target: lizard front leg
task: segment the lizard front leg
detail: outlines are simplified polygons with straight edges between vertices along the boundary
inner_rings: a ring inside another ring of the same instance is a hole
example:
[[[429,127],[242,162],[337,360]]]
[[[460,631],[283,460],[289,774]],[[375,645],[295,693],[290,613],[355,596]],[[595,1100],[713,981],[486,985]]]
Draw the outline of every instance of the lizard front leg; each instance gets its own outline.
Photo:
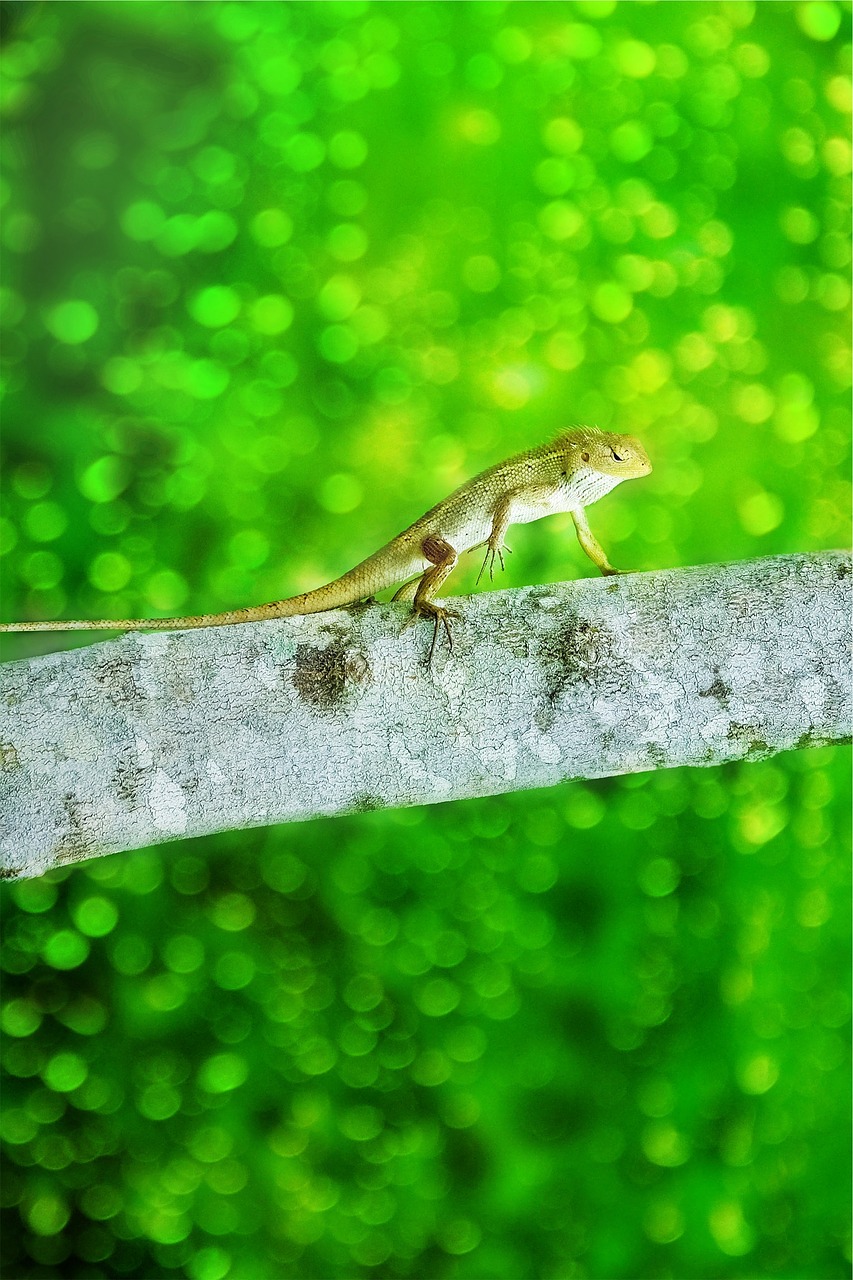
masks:
[[[514,494],[510,493],[502,497],[498,502],[494,511],[492,529],[486,544],[487,549],[483,564],[477,579],[478,584],[488,565],[490,581],[493,579],[494,561],[498,558],[502,571],[505,567],[503,552],[511,553],[509,548],[504,546],[504,537],[511,521],[511,511]]]
[[[605,552],[592,532],[582,508],[571,512],[580,545],[587,555],[605,576],[615,575],[622,572],[611,565]]]
[[[455,615],[443,607],[434,603],[432,598],[440,588],[457,564],[458,558],[457,552],[450,544],[440,537],[429,535],[422,541],[422,550],[424,557],[432,563],[432,567],[425,571],[417,585],[413,605],[413,613],[418,616],[428,616],[434,618],[434,631],[427,664],[431,664],[439,632],[439,626],[443,626],[449,647],[452,651],[452,636],[448,618]]]

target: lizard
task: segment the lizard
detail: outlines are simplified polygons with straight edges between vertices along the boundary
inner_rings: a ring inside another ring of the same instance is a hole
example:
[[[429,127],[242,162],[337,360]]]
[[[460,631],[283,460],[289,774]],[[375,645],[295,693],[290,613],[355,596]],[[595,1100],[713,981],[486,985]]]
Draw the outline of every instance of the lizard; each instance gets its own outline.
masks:
[[[590,529],[584,510],[624,480],[645,476],[653,470],[645,449],[635,437],[579,425],[563,432],[550,442],[508,458],[469,480],[377,551],[333,582],[302,594],[264,604],[212,614],[170,618],[78,620],[0,623],[0,633],[66,630],[176,630],[242,623],[321,612],[373,599],[376,593],[401,583],[393,600],[411,599],[413,616],[432,618],[434,626],[428,660],[430,664],[442,627],[450,650],[453,644],[449,618],[456,615],[434,599],[464,552],[485,546],[485,556],[477,583],[487,569],[492,579],[496,562],[504,569],[505,535],[511,523],[527,523],[558,512],[570,512],[581,548],[604,575],[618,574]]]

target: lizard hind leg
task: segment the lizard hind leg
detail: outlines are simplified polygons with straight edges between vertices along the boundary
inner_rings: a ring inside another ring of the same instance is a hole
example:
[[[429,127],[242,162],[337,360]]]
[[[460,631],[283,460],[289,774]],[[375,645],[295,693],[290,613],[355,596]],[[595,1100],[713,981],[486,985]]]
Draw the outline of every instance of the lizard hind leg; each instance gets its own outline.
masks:
[[[445,540],[429,534],[423,541],[422,550],[425,557],[433,566],[426,570],[417,584],[413,604],[413,615],[431,617],[434,621],[434,630],[427,663],[431,665],[440,629],[443,628],[448,644],[448,648],[452,651],[453,644],[449,618],[458,615],[433,602],[432,598],[456,566],[458,559],[457,551]]]
[[[392,602],[409,600],[413,600],[421,578],[415,578],[405,583],[399,587],[392,597]]]

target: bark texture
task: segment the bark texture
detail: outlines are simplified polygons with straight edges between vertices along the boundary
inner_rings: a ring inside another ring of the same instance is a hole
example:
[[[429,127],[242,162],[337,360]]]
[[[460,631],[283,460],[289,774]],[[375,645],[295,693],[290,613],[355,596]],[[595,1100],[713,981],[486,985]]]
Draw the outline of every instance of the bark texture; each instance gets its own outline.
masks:
[[[373,604],[307,617],[172,633],[134,633],[73,650],[10,663],[0,668],[0,851],[5,877],[34,876],[58,865],[183,837],[352,811],[426,803],[677,765],[711,765],[850,738],[850,676],[848,660],[850,555],[828,552],[491,592],[454,601],[454,650],[439,643],[431,669],[425,664],[432,624],[410,624],[409,606]]]

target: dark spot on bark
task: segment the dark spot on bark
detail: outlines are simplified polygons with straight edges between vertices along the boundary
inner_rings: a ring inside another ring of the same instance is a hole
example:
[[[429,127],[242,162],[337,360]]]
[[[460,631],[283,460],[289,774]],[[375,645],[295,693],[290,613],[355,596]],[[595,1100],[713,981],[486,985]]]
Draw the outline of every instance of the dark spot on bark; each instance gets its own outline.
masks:
[[[666,768],[669,762],[666,751],[656,743],[648,743],[646,746],[646,753],[650,762],[655,768]]]
[[[200,784],[200,779],[195,772],[184,773],[183,767],[180,772],[173,779],[180,788],[182,792],[192,795],[198,791]],[[257,723],[253,716],[247,721],[247,727],[251,729]]]
[[[331,710],[343,702],[352,685],[365,682],[370,677],[370,668],[366,656],[362,653],[349,651],[343,640],[336,639],[325,648],[307,644],[298,645],[296,653],[296,667],[292,677],[293,686],[304,703],[319,710]]]
[[[718,700],[723,707],[727,707],[727,703],[732,691],[731,686],[727,684],[721,679],[718,666],[712,668],[714,675],[714,679],[707,689],[700,691],[700,696],[705,697],[712,697]]]
[[[614,650],[614,635],[605,628],[576,616],[541,639],[537,654],[547,674],[549,703],[553,704],[569,686],[580,683],[590,685],[598,683],[603,668],[612,657]]]
[[[0,768],[4,771],[10,771],[21,766],[16,748],[12,743],[6,742],[0,742]]]
[[[796,749],[802,749],[832,745],[850,745],[851,741],[851,734],[843,735],[836,737],[829,737],[819,734],[812,730],[810,730],[800,736],[796,744]]]
[[[21,866],[14,867],[12,866],[4,866],[0,868],[0,881],[10,880],[18,878],[23,870]]]
[[[372,596],[343,607],[344,611],[355,617],[359,616],[380,602]]]
[[[744,759],[751,760],[762,759],[774,754],[774,749],[764,740],[758,736],[758,726],[732,722],[727,731],[727,738],[738,745],[742,751]]]
[[[380,810],[385,807],[385,803],[381,798],[367,794],[354,797],[353,801],[351,811],[355,813],[365,812],[372,812]]]
[[[137,704],[145,700],[145,694],[136,682],[136,671],[133,663],[125,657],[116,656],[103,659],[95,667],[93,673],[95,679],[106,687],[107,694],[111,701],[118,705]]]
[[[339,623],[326,623],[319,628],[324,635],[328,635],[344,643],[349,635],[349,629],[346,625]]]
[[[138,790],[143,772],[136,759],[133,751],[125,750],[120,757],[112,776],[112,780],[115,792],[120,799],[128,803],[130,807],[134,807],[138,799]]]
[[[365,654],[360,652],[349,654],[346,664],[346,670],[348,679],[353,683],[364,683],[370,680],[371,672],[368,660]]]
[[[842,560],[836,566],[836,574],[839,580],[843,580],[850,576],[851,572],[851,564],[849,560]]]
[[[596,687],[602,684],[607,666],[615,648],[614,636],[608,629],[574,615],[553,631],[544,635],[539,642],[534,658],[538,658],[545,678],[545,697],[534,713],[535,722],[541,731],[546,732],[553,726],[557,704],[563,695],[574,686],[585,685]]]
[[[94,850],[94,843],[86,831],[81,811],[81,802],[71,793],[66,793],[63,798],[63,809],[67,823],[67,830],[59,837],[55,850],[58,863],[73,863],[87,858]]]

